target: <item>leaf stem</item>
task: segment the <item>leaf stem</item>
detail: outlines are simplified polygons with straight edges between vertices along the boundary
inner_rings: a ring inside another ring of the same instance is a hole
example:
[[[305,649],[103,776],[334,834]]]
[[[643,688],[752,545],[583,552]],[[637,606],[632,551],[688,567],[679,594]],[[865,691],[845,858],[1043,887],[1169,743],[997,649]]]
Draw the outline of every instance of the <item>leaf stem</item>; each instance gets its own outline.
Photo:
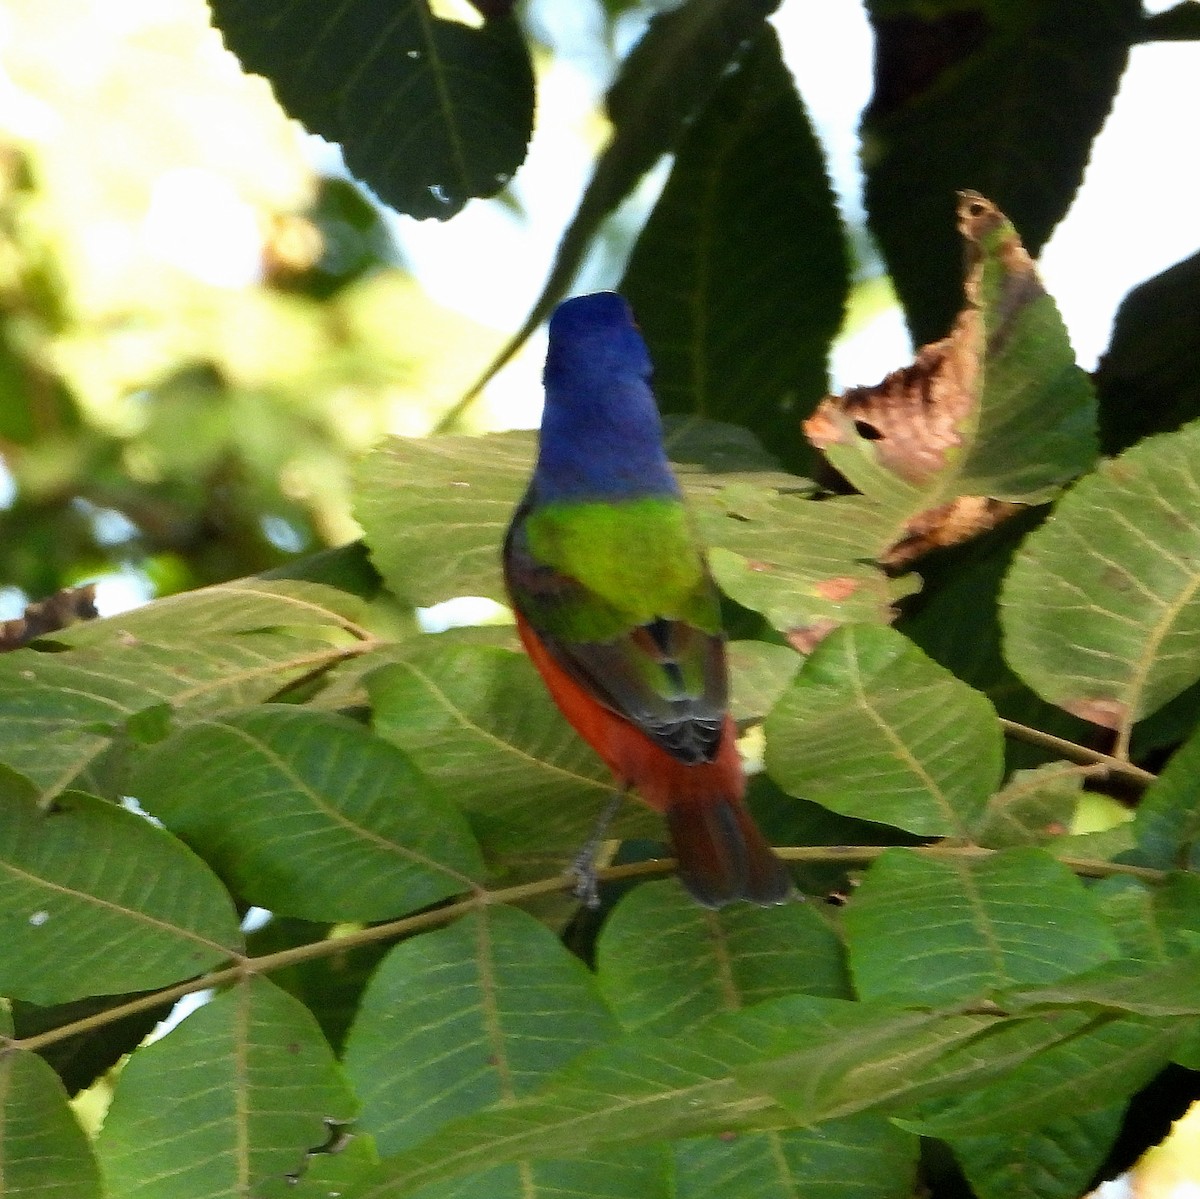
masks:
[[[407,917],[255,957],[237,957],[232,964],[69,1023],[26,1038],[0,1037],[0,1051],[13,1049],[34,1051],[204,990],[228,986],[248,976],[266,974],[304,962],[318,960],[373,943],[390,940],[449,923],[463,915],[495,905],[511,904],[575,888],[577,881],[573,871],[494,891],[478,890],[461,900]],[[786,846],[776,851],[787,862],[871,863],[893,846]],[[1167,871],[1107,861],[1076,858],[1057,859],[1074,872],[1089,877],[1130,876],[1152,884],[1164,881]],[[608,882],[666,875],[674,871],[677,863],[670,857],[597,869],[597,879]],[[910,847],[914,853],[938,859],[977,859],[991,856],[998,851],[974,845],[950,844]]]
[[[1155,782],[1157,776],[1123,759],[1106,754],[1011,720],[1000,718],[1001,725],[1005,733],[1012,738],[1060,754],[1063,758],[1080,764],[1101,766],[1111,773],[1119,775],[1143,788]]]

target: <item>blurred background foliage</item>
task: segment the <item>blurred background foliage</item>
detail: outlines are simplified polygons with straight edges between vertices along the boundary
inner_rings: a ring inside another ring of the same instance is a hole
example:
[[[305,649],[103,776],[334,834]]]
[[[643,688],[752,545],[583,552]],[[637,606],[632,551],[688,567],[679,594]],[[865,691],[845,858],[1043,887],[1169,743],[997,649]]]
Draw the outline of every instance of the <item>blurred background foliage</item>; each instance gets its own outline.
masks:
[[[86,578],[107,578],[109,607],[251,573],[355,535],[348,502],[348,462],[385,432],[426,433],[498,347],[500,335],[432,302],[404,268],[373,203],[348,180],[318,175],[304,134],[281,112],[264,80],[245,75],[221,45],[202,0],[124,0],[114,7],[77,0],[0,5],[0,546],[0,597],[7,616],[33,598]]]

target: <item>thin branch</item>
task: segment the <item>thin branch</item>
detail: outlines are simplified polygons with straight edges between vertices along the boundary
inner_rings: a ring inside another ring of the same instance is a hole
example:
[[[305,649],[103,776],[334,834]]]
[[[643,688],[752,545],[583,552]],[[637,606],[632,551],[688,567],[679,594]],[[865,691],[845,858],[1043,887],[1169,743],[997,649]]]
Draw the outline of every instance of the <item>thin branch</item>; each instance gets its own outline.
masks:
[[[248,976],[266,974],[291,966],[336,955],[351,949],[404,936],[449,923],[462,916],[494,905],[513,904],[575,888],[577,879],[573,871],[491,892],[480,889],[455,903],[338,936],[255,957],[239,957],[225,967],[28,1038],[0,1038],[0,1047],[33,1051],[207,989],[215,989],[232,984]],[[869,864],[894,846],[818,846],[778,848],[777,852],[784,861]],[[1090,877],[1127,876],[1158,884],[1168,876],[1166,871],[1093,859],[1059,858],[1074,873]],[[608,882],[667,875],[674,871],[677,863],[671,857],[597,869],[598,880]],[[913,853],[937,859],[964,860],[990,857],[998,851],[974,845],[941,845],[909,847]]]
[[[1101,766],[1111,773],[1122,777],[1144,788],[1155,782],[1157,776],[1123,759],[1106,754],[1011,720],[1001,718],[1001,724],[1005,733],[1012,738],[1060,754],[1063,758],[1080,764]]]

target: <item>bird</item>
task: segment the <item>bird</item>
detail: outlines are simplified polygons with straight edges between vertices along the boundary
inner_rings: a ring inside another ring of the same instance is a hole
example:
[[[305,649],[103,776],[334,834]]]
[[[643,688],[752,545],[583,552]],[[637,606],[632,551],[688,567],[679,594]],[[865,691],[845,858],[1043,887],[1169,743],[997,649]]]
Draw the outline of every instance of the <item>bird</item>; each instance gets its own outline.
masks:
[[[744,803],[746,784],[728,704],[728,673],[719,597],[664,448],[661,419],[650,383],[653,364],[627,301],[616,292],[599,292],[564,300],[552,313],[543,379],[545,398],[535,469],[507,530],[502,552],[503,572],[520,639],[559,710],[608,767],[617,782],[616,804],[630,791],[665,817],[682,884],[701,905],[716,908],[740,899],[767,906],[785,902],[794,894],[788,870],[764,838]],[[594,906],[597,891],[590,859],[598,835],[577,865],[580,896]]]

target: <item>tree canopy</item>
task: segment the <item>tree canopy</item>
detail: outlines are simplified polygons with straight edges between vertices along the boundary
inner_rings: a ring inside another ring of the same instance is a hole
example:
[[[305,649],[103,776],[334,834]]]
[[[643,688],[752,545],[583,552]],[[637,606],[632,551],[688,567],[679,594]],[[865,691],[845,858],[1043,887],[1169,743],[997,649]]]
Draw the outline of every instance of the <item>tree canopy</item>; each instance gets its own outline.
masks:
[[[196,1196],[532,1196],[1069,1199],[1133,1161],[1130,1103],[1166,1131],[1200,1072],[1200,651],[1200,394],[1194,380],[1200,257],[1188,259],[1129,294],[1097,372],[1082,371],[1034,258],[1072,200],[1135,43],[1200,38],[1200,4],[1148,17],[1133,0],[868,0],[877,70],[861,133],[868,225],[920,350],[879,384],[828,396],[827,357],[859,278],[860,231],[847,228],[766,0],[656,3],[607,90],[605,138],[542,293],[512,343],[434,305],[395,258],[377,202],[351,180],[310,174],[277,107],[342,148],[347,170],[385,206],[420,219],[450,220],[475,199],[516,194],[546,56],[533,5],[384,0],[180,0],[179,46],[140,39],[133,65],[94,51],[90,83],[173,154],[165,180],[137,191],[74,71],[27,62],[84,134],[76,152],[10,135],[0,181],[0,445],[12,495],[0,516],[0,582],[34,604],[0,631],[0,1192],[91,1199],[192,1199]],[[620,228],[622,206],[665,155],[670,169],[654,207],[620,254],[620,283],[649,342],[669,446],[723,601],[737,718],[756,818],[793,868],[804,902],[704,910],[674,880],[656,815],[629,803],[604,844],[599,910],[578,905],[568,868],[612,791],[608,773],[555,709],[506,618],[432,633],[427,609],[461,596],[503,601],[499,545],[534,458],[533,432],[478,433],[478,395]],[[207,289],[195,279],[228,268],[197,232],[187,277],[151,285],[121,206],[169,223],[178,191],[233,214],[256,187],[259,258],[239,288]],[[136,569],[158,598],[99,620],[81,579]],[[216,107],[183,111],[184,72],[233,72],[206,19],[241,65]],[[23,18],[51,46],[65,36],[65,0]],[[596,26],[610,40],[636,6],[608,0]],[[99,251],[88,196],[126,257]],[[235,150],[237,189],[216,185]]]

